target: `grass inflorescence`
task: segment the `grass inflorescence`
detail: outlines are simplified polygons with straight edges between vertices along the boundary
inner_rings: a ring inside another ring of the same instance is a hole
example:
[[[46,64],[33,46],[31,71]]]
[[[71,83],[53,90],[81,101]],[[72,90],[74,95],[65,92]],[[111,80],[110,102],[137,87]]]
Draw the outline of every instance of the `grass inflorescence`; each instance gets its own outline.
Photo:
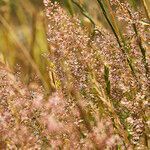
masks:
[[[34,0],[28,0],[25,2],[16,0],[11,2],[4,1],[0,2],[0,36],[2,36],[0,48],[0,149],[62,149],[66,150],[73,149],[88,149],[107,150],[111,149],[122,150],[147,150],[150,148],[149,141],[149,120],[150,78],[150,62],[149,39],[148,35],[150,23],[149,16],[148,2],[145,0],[138,2],[134,0],[123,1],[119,0],[67,0],[63,1],[43,0],[43,6],[40,0],[35,6]]]

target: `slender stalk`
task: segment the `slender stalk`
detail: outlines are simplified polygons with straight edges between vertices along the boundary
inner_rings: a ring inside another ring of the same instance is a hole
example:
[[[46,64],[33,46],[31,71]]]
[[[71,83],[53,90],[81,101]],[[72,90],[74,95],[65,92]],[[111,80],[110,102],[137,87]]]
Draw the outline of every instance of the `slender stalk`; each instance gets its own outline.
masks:
[[[92,18],[84,8],[79,4],[73,0],[71,0],[72,2],[73,3],[79,8],[81,12],[85,17],[89,19],[93,26],[94,29],[96,27],[96,25],[93,19]]]
[[[32,18],[32,37],[30,47],[30,55],[33,60],[34,60],[34,49],[36,37],[36,28],[37,14],[35,13],[33,13]],[[28,84],[30,81],[29,82],[31,76],[32,70],[32,68],[29,64],[28,71]]]
[[[148,6],[150,5],[150,1],[146,0],[142,0],[142,1],[144,8],[148,21],[150,21],[150,10]]]
[[[113,21],[110,20],[107,13],[103,3],[102,0],[97,0],[97,1],[99,5],[102,10],[104,16],[112,30],[114,35],[115,35],[117,41],[121,50],[125,57],[130,68],[131,72],[135,79],[138,84],[139,82],[138,80],[133,66],[132,63],[131,59],[128,57],[127,53],[128,49],[126,47],[126,43],[124,39],[122,34],[117,26],[117,24],[115,20],[115,17],[114,16],[111,8],[108,1],[106,0],[107,2],[108,7],[110,12],[109,12],[111,15],[111,17]]]
[[[71,0],[67,0],[66,3],[67,7],[68,6],[70,14],[73,16],[74,14],[74,10],[72,5]]]
[[[100,88],[99,83],[95,80],[97,79],[91,79],[93,83],[93,86],[96,91],[98,94],[100,99],[108,109],[110,113],[111,113],[114,120],[115,126],[117,129],[119,135],[124,138],[126,144],[129,145],[130,145],[130,143],[128,139],[128,135],[125,131],[123,125],[122,125],[118,116],[115,111],[115,109],[109,98],[105,96],[103,98],[103,89]]]
[[[149,75],[149,71],[148,64],[146,58],[146,51],[144,47],[143,48],[142,40],[137,29],[137,27],[135,23],[132,24],[132,25],[135,33],[137,37],[137,42],[140,49],[143,57],[143,61],[145,68],[147,79]],[[129,13],[130,19],[133,19],[132,15],[129,9],[127,9],[128,13]]]
[[[43,76],[40,71],[36,64],[31,57],[29,53],[26,49],[24,45],[19,41],[17,36],[13,30],[9,25],[5,19],[4,20],[3,16],[0,15],[0,20],[3,25],[7,30],[13,38],[14,40],[14,42],[16,42],[18,46],[19,46],[21,51],[29,62],[33,68],[34,69],[41,80],[43,84],[45,89],[47,92],[48,94],[49,90],[49,87]]]
[[[73,4],[74,3],[80,10],[80,11],[83,15],[84,16],[90,21],[93,26],[93,33],[91,35],[92,38],[94,36],[96,32],[100,33],[100,35],[103,35],[101,31],[98,29],[97,30],[97,26],[95,22],[85,9],[79,4],[75,1],[73,0],[71,0]]]

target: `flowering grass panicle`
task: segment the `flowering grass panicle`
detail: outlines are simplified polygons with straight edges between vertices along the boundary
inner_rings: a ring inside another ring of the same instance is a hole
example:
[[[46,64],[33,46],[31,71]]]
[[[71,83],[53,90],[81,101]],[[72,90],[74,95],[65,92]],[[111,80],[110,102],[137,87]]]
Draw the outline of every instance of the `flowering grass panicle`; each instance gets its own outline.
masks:
[[[69,16],[61,6],[57,3],[45,3],[48,28],[48,40],[54,55],[55,62],[57,75],[60,73],[60,77],[61,87],[65,86],[63,91],[67,97],[71,94],[73,100],[75,99],[77,104],[82,98],[87,104],[86,114],[90,113],[92,118],[88,120],[89,128],[93,128],[92,119],[96,122],[93,115],[90,104],[94,105],[100,112],[101,106],[104,112],[101,114],[106,114],[105,110],[108,110],[108,115],[113,118],[115,118],[114,125],[118,126],[115,130],[119,135],[119,132],[124,134],[119,136],[125,142],[127,147],[133,145],[138,147],[140,141],[143,141],[145,135],[147,137],[147,129],[145,117],[145,113],[148,114],[144,103],[148,100],[149,94],[149,54],[147,51],[147,37],[143,37],[142,32],[146,33],[147,26],[143,25],[142,16],[140,16],[138,12],[133,12],[128,4],[122,3],[117,0],[110,3],[98,1],[111,28],[112,32],[104,29],[97,32],[94,29],[94,33],[91,38],[85,28],[81,26],[80,22],[74,17]],[[108,7],[109,12],[106,12],[103,3]],[[128,122],[129,118],[134,120],[132,122]],[[124,29],[121,32],[120,28],[122,25]],[[111,8],[115,6],[116,11]],[[84,109],[82,106],[80,109]]]
[[[150,76],[149,72],[150,66],[150,54],[148,50],[148,31],[149,24],[143,12],[144,11],[133,10],[128,3],[124,3],[118,0],[110,1],[95,0],[97,6],[100,10],[100,14],[105,20],[106,27],[97,25],[93,19],[84,8],[84,2],[71,0],[69,4],[73,5],[72,9],[80,9],[82,15],[92,24],[90,31],[85,27],[83,21],[77,18],[76,14],[71,11],[71,16],[60,3],[49,0],[43,0],[44,4],[47,28],[47,40],[50,47],[50,51],[47,58],[43,58],[50,62],[49,71],[49,82],[53,82],[54,89],[48,96],[41,83],[42,75],[38,71],[37,79],[28,81],[28,84],[23,83],[19,74],[13,73],[5,64],[0,63],[0,149],[62,149],[66,150],[70,149],[85,150],[89,149],[106,150],[116,149],[127,150],[133,149],[146,150],[149,148],[149,123],[148,118],[150,113],[148,109],[149,105],[150,91]]]

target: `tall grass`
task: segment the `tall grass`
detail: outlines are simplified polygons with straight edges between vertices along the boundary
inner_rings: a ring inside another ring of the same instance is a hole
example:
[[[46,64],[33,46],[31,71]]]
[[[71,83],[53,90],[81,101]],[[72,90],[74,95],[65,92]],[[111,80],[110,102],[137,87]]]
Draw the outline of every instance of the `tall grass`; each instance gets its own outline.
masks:
[[[2,2],[0,18],[0,36],[2,36],[0,50],[1,54],[0,63],[0,149],[96,149],[101,150],[105,149],[130,150],[135,149],[145,150],[149,149],[149,110],[148,110],[150,94],[150,53],[148,49],[148,43],[149,17],[148,2],[144,0],[139,3],[133,0],[125,1],[116,0],[112,1],[108,0],[96,0],[92,1],[80,0],[72,0],[58,1],[44,0],[44,5],[40,7],[30,0],[22,1],[16,0],[8,2]],[[95,8],[92,13],[89,5]],[[10,16],[7,11],[14,12]]]

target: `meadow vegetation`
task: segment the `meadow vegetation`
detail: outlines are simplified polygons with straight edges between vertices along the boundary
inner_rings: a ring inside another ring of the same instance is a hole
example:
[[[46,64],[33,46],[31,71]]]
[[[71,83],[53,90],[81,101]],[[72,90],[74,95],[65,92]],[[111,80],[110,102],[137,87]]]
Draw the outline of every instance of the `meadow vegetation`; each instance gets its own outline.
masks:
[[[49,149],[55,150],[59,149],[70,150],[146,150],[150,149],[150,120],[149,102],[150,98],[150,52],[149,48],[150,40],[149,34],[150,26],[150,4],[148,0],[66,0],[28,0],[24,1],[18,0],[0,0],[0,150],[10,149],[33,150],[37,149],[42,150]]]

